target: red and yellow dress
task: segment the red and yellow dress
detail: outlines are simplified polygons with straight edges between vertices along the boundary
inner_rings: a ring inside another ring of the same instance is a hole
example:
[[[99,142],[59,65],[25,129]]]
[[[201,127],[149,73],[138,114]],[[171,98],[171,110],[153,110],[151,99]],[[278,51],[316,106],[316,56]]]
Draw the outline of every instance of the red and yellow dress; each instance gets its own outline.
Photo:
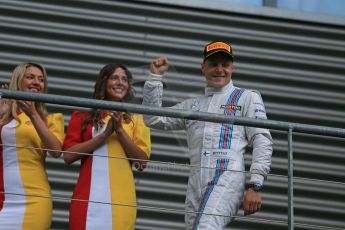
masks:
[[[79,178],[74,190],[73,197],[70,207],[70,229],[100,229],[104,230],[121,229],[121,230],[134,229],[136,218],[136,196],[134,180],[131,163],[128,159],[123,159],[127,157],[115,133],[93,152],[93,156],[86,156],[82,158]],[[106,125],[96,131],[92,124],[87,125],[85,133],[81,133],[81,127],[84,120],[88,118],[89,114],[85,112],[75,111],[72,115],[66,134],[64,145],[64,150],[79,143],[87,141],[96,136],[104,131]],[[122,125],[126,132],[135,144],[145,152],[149,158],[151,148],[150,143],[150,130],[144,124],[142,115],[131,115],[131,122]],[[105,113],[102,118],[106,124],[110,117]]]
[[[0,217],[0,229],[13,230],[23,229],[32,230],[46,230],[50,228],[52,213],[52,203],[50,187],[45,169],[45,164],[46,152],[40,149],[45,148],[30,119],[25,113],[18,113],[19,122],[13,118],[8,124],[0,126]],[[52,114],[47,116],[48,129],[62,142],[64,137],[64,122],[62,114]]]

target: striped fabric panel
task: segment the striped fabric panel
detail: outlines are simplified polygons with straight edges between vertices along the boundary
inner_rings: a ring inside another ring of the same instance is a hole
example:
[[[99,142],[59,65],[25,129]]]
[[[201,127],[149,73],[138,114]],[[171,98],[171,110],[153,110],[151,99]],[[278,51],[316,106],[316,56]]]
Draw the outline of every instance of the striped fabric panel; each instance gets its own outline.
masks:
[[[198,226],[203,213],[208,200],[214,188],[217,184],[220,177],[227,168],[229,161],[228,159],[217,159],[216,169],[214,175],[213,179],[208,183],[208,186],[203,196],[202,197],[201,201],[195,221],[193,226],[193,230],[196,230]]]
[[[4,190],[9,193],[20,194],[25,194],[25,193],[20,173],[18,158],[17,153],[17,148],[13,146],[17,146],[16,129],[16,120],[12,120],[11,122],[4,126],[1,133],[1,138],[2,142],[9,146],[3,146],[2,157],[3,165],[10,165],[10,167],[3,167]],[[22,229],[24,219],[25,211],[25,197],[16,195],[8,194],[4,194],[4,200],[2,209],[0,213],[0,220],[1,226],[7,229]],[[2,135],[4,129],[8,129],[6,131],[6,135]],[[11,187],[11,190],[6,189]]]
[[[233,129],[233,125],[231,124],[222,124],[219,143],[219,148],[228,149],[232,148],[231,147],[231,141]],[[227,102],[227,106],[228,105],[236,106],[240,98],[244,91],[245,90],[236,88],[229,97]],[[231,109],[224,109],[224,115],[236,116],[235,115],[236,111],[235,109],[229,110]]]
[[[90,195],[90,201],[103,202],[107,203],[111,203],[110,185],[109,182],[109,174],[105,174],[104,172],[109,172],[109,164],[108,153],[108,147],[106,143],[95,150],[93,154],[103,156],[105,157],[93,157],[92,168],[91,182]],[[86,229],[100,229],[100,225],[102,230],[112,230],[112,205],[105,205],[101,203],[90,202],[88,206],[87,218]],[[93,138],[97,135],[93,133]],[[105,223],[104,220],[110,221]],[[100,133],[104,130],[99,130]]]
[[[71,202],[70,209],[70,214],[69,218],[70,230],[86,229],[87,217],[87,213],[89,202],[86,202],[89,200],[91,183],[91,178],[92,158],[91,156],[84,159],[83,165],[80,170],[80,175],[73,195],[73,199],[77,199]]]
[[[4,191],[4,180],[3,175],[4,177],[3,159],[3,154],[2,139],[0,134],[0,137],[0,169],[0,213],[3,207],[3,203],[5,198]],[[0,133],[1,135],[2,131],[3,126],[0,126]]]

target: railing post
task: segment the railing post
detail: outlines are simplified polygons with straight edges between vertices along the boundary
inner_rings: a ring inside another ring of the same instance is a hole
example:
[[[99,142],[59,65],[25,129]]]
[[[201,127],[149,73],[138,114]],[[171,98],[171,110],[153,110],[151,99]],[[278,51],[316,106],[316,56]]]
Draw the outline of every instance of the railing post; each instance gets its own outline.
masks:
[[[293,194],[293,150],[292,141],[293,143],[292,136],[292,130],[293,130],[292,126],[289,126],[288,135],[288,230],[293,230],[294,228],[294,219]]]

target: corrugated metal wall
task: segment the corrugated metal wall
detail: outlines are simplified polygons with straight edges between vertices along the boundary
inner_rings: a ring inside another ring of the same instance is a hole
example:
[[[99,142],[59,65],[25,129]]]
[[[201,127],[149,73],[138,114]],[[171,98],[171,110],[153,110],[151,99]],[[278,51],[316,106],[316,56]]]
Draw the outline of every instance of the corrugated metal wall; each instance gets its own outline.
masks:
[[[236,71],[233,78],[237,86],[258,89],[262,94],[270,119],[345,128],[345,26],[311,23],[282,19],[170,6],[138,1],[79,1],[62,0],[56,1],[34,0],[28,1],[0,0],[0,81],[7,81],[10,74],[16,64],[30,60],[45,63],[49,76],[49,93],[90,98],[97,72],[105,63],[120,62],[130,66],[135,75],[137,96],[141,97],[142,82],[145,78],[144,71],[153,57],[168,55],[173,69],[165,79],[168,86],[164,96],[165,107],[186,98],[201,93],[205,82],[200,71],[200,65],[203,45],[212,40],[226,40],[232,43],[236,57]],[[295,208],[296,229],[317,229],[303,224],[343,228],[345,224],[345,166],[344,140],[339,139],[300,134],[294,136],[295,170]],[[135,173],[137,185],[138,205],[156,207],[152,209],[139,208],[136,229],[183,229],[183,214],[188,168],[151,164],[144,173]],[[274,152],[272,173],[284,176],[270,176],[265,186],[263,210],[248,219],[236,219],[232,229],[287,229],[287,136],[285,132],[272,131],[274,139]],[[184,132],[168,132],[152,131],[152,160],[165,161],[184,164],[188,162]],[[78,166],[64,166],[62,159],[54,160],[50,158],[46,161],[54,197],[69,198],[77,177]],[[53,229],[67,229],[68,200],[56,199],[54,203]],[[50,105],[50,112],[63,111],[68,122],[71,112],[75,108]],[[182,212],[168,213],[158,208],[176,209]],[[250,153],[245,159],[250,163]],[[328,179],[339,183],[327,183]],[[243,217],[243,210],[238,214]]]

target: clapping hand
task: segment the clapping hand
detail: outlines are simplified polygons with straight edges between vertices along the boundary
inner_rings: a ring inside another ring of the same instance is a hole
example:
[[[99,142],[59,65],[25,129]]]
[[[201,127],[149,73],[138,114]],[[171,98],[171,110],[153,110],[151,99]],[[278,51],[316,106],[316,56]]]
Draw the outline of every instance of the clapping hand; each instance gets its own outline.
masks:
[[[105,130],[105,134],[106,132],[107,136],[110,136],[113,132],[117,132],[120,129],[122,129],[122,112],[114,111],[109,114],[110,115],[110,119]]]
[[[0,98],[0,117],[4,116],[2,115],[9,112],[10,106],[10,101],[8,99],[4,99]],[[1,84],[1,89],[8,89],[8,85],[6,84]]]
[[[19,107],[27,116],[31,118],[34,115],[38,114],[36,109],[35,106],[35,102],[26,101],[18,100],[17,103],[19,106]]]

